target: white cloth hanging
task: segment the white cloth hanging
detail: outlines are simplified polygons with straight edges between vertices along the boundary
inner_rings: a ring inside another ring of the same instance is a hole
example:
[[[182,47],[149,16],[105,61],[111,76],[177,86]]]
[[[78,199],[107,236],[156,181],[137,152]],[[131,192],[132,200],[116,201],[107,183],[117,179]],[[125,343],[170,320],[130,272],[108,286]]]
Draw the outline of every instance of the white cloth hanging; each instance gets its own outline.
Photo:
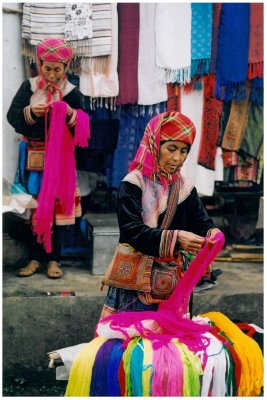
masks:
[[[162,73],[161,74],[165,82],[175,82],[183,84],[190,82],[191,50],[191,3],[161,3],[156,5],[155,27],[156,49],[156,65],[161,68]]]
[[[181,99],[181,112],[190,118],[196,126],[196,137],[191,149],[182,169],[182,174],[190,179],[195,186],[199,194],[207,196],[212,196],[214,191],[214,184],[215,180],[223,180],[223,171],[222,150],[218,146],[215,164],[215,171],[210,170],[202,166],[197,163],[201,136],[202,123],[203,105],[203,90],[193,91],[190,93],[185,93],[182,88]]]
[[[96,70],[96,64],[98,61],[96,57],[96,59],[92,58],[89,64],[86,59],[81,59],[80,91],[86,96],[95,97],[114,97],[118,95],[119,91],[119,83],[117,70],[118,60],[118,21],[117,4],[113,3],[115,4],[111,4],[111,21],[112,26],[111,31],[111,55],[109,58],[108,70],[107,73],[102,72]]]
[[[159,78],[159,69],[156,64],[155,30],[155,23],[156,3],[140,3],[140,16],[139,39],[138,66],[138,104],[143,105],[150,105],[159,103],[167,100],[167,85]]]

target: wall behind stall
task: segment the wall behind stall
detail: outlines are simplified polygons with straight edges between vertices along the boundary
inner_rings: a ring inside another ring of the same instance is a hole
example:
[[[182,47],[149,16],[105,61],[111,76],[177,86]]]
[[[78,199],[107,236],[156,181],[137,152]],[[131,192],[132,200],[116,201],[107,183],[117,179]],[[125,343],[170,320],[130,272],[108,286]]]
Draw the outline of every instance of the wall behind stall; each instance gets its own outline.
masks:
[[[6,114],[14,96],[25,78],[24,72],[23,61],[21,54],[21,20],[22,14],[14,11],[18,10],[22,10],[22,3],[2,3],[2,19],[3,23],[2,30],[2,97],[2,153],[2,177],[13,183],[17,166],[18,158],[18,145],[21,135],[16,134],[13,127],[8,122],[6,118]]]

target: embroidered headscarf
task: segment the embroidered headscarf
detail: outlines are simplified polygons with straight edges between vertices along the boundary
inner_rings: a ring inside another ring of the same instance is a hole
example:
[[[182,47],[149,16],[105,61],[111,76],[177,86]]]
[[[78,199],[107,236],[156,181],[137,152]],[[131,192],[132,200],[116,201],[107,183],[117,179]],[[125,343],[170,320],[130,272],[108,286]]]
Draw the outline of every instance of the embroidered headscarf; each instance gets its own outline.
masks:
[[[70,63],[73,56],[73,50],[71,46],[61,38],[47,38],[42,41],[37,45],[36,50],[36,59],[38,67],[38,71],[39,75],[36,79],[34,77],[32,80],[32,89],[34,93],[31,99],[31,104],[34,102],[46,101],[48,103],[52,100],[60,100],[74,87],[68,81],[66,75],[64,74],[60,81],[56,82],[50,82],[46,80],[42,74],[42,61],[53,62],[59,62],[65,64],[65,72],[68,68]]]
[[[142,175],[147,177],[154,181],[158,179],[164,186],[173,182],[176,181],[180,173],[180,169],[171,174],[163,170],[158,163],[158,159],[161,141],[172,140],[184,142],[191,146],[193,144],[196,134],[196,128],[191,120],[180,112],[172,111],[167,111],[152,118],[146,127],[145,132],[138,149],[129,169],[130,171],[137,169],[141,171]]]

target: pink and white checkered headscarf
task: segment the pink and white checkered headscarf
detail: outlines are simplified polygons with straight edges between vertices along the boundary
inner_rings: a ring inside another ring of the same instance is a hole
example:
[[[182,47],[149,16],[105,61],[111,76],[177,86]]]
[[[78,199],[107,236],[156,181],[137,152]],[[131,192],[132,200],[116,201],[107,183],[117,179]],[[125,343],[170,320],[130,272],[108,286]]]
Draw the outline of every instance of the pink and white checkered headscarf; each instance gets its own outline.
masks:
[[[130,171],[137,169],[141,171],[142,175],[154,180],[158,178],[163,185],[170,184],[178,179],[180,173],[180,169],[172,174],[163,171],[158,163],[158,159],[161,141],[172,140],[176,140],[184,142],[191,146],[193,143],[195,138],[196,132],[195,126],[191,120],[180,112],[172,111],[166,111],[152,118],[146,126],[145,132],[138,149],[129,169]]]

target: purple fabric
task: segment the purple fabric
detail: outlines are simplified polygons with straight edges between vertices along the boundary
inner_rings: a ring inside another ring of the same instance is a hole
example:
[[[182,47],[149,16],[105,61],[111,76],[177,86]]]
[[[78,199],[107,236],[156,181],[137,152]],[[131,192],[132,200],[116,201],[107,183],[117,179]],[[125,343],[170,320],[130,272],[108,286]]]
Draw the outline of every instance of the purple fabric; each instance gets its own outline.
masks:
[[[118,74],[119,78],[119,94],[116,100],[116,105],[135,104],[138,100],[138,59],[139,37],[139,3],[118,3],[119,42]]]

